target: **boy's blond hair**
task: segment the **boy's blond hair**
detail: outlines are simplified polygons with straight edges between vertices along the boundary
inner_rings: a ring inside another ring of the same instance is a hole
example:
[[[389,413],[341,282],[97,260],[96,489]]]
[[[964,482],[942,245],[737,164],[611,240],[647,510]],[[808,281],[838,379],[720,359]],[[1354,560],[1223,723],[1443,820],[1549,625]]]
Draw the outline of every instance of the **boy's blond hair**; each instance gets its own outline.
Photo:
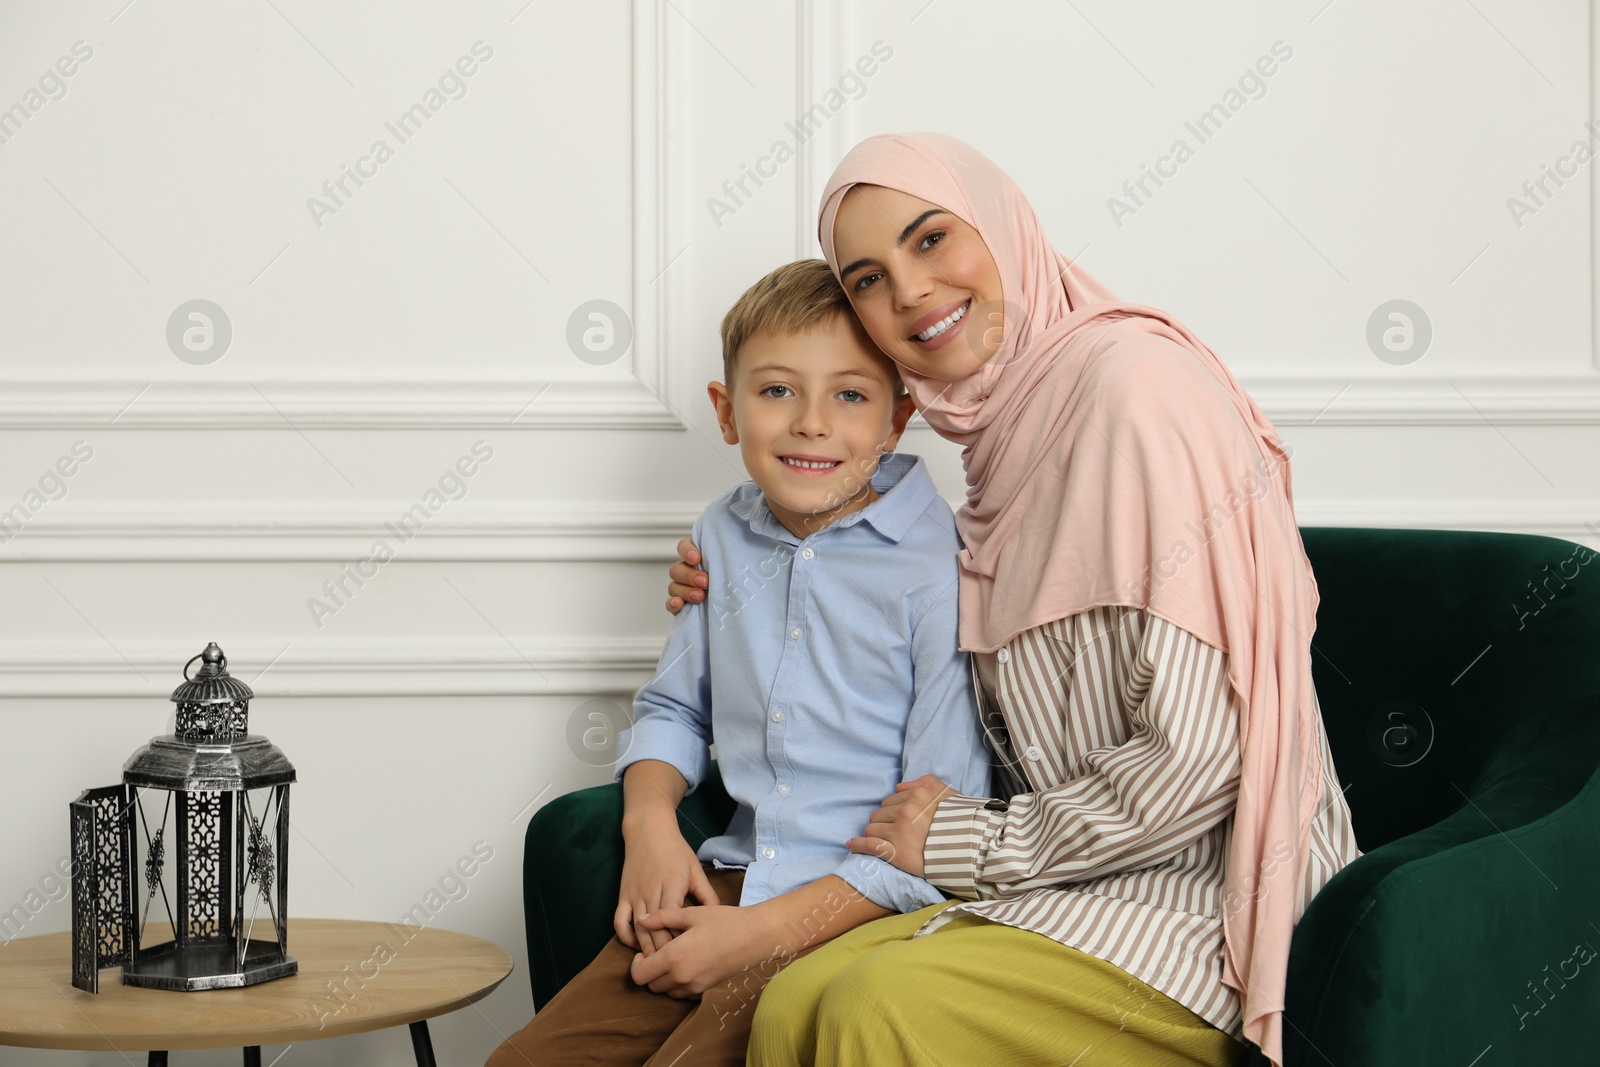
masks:
[[[854,312],[847,295],[823,259],[806,259],[787,264],[772,271],[746,290],[725,315],[721,327],[725,382],[731,389],[739,350],[756,334],[790,335],[803,333],[822,325],[834,314],[854,318]],[[880,356],[890,370],[896,396],[903,394],[905,389],[895,364],[880,352]]]

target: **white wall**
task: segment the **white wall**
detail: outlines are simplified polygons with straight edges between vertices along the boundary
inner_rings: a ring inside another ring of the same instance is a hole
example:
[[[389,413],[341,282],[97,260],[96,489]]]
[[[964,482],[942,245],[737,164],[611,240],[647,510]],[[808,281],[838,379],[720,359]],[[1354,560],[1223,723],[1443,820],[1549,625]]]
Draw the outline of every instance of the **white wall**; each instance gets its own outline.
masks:
[[[1587,164],[1536,204],[1521,189],[1592,133],[1595,26],[1582,0],[1183,4],[894,2],[869,5],[654,2],[245,4],[100,1],[0,6],[0,110],[22,105],[0,144],[0,510],[20,505],[0,554],[0,744],[0,910],[22,901],[66,849],[66,803],[82,788],[116,781],[123,758],[166,725],[179,667],[213,639],[258,693],[251,722],[297,762],[291,914],[396,918],[481,838],[496,855],[438,923],[499,941],[519,968],[491,999],[433,1024],[442,1061],[476,1063],[530,1015],[520,909],[521,834],[536,802],[609,777],[567,740],[601,698],[621,704],[650,675],[664,630],[664,565],[695,513],[743,472],[720,439],[702,386],[718,374],[717,320],[743,287],[783,260],[813,253],[816,194],[843,149],[873,131],[935,128],[969,139],[1018,178],[1062,248],[1125,297],[1173,309],[1227,359],[1293,445],[1302,524],[1437,526],[1549,533],[1600,544],[1599,387],[1594,345],[1594,167]],[[1427,354],[1403,366],[1380,360],[1366,343],[1368,317],[1393,298],[1420,305],[1434,330]],[[168,318],[196,298],[223,308],[233,335],[221,358],[186,363],[168,346]],[[597,299],[626,308],[634,339],[627,351],[579,358],[566,337],[575,309]],[[402,1030],[293,1048],[286,1065],[402,1063],[410,1048]],[[480,41],[482,58],[404,143],[387,128]],[[306,603],[384,538],[395,556],[319,620]],[[946,497],[963,498],[958,452],[921,426],[902,447],[929,456]],[[321,191],[382,139],[393,153],[336,204]],[[478,441],[493,456],[435,501],[426,495]],[[6,1064],[112,1064],[118,1056],[5,1051]],[[433,511],[421,536],[402,543],[384,527],[419,502]],[[1278,41],[1293,54],[1235,98],[1227,93]],[[93,455],[58,486],[45,473],[79,441]],[[1121,187],[1158,163],[1172,175],[1135,203]],[[1184,124],[1233,101],[1226,123],[1203,143]],[[64,95],[41,76],[83,41]],[[67,906],[49,903],[24,932],[66,929]],[[786,126],[806,111],[825,120],[802,144]],[[1194,154],[1174,170],[1159,161],[1181,137]],[[235,1054],[187,1053],[182,1063],[233,1063]],[[730,199],[747,165],[770,174]],[[782,140],[796,158],[762,162]]]

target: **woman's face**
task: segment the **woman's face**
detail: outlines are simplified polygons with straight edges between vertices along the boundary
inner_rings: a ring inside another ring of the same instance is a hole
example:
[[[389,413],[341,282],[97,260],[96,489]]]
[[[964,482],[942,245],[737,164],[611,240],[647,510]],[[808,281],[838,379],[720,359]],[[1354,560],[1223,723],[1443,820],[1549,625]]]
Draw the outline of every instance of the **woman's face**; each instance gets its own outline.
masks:
[[[938,205],[890,188],[858,184],[845,195],[835,220],[835,246],[842,282],[867,333],[892,360],[912,371],[942,381],[957,381],[974,373],[996,354],[1003,340],[1005,320],[999,269],[978,231]]]

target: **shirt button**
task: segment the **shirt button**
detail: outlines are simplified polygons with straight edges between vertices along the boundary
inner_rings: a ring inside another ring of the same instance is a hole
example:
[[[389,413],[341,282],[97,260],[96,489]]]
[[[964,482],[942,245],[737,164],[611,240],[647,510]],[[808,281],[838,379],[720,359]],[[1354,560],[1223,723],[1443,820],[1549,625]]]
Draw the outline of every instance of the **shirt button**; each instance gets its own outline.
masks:
[[[814,557],[814,552],[811,548],[807,547],[801,553],[802,559],[809,560]]]
[[[997,651],[996,657],[999,664],[1004,664],[1009,662],[1010,655],[1008,650],[1004,648]]]
[[[785,795],[789,794],[790,788],[788,784],[779,784],[776,789],[780,794]]]
[[[780,708],[772,710],[771,717],[772,721],[777,722],[781,722],[784,716],[784,711]]]
[[[1042,759],[1043,753],[1037,746],[1029,745],[1024,752],[1025,757],[1031,761],[1037,762]]]
[[[773,859],[775,856],[775,850],[770,847],[762,849],[762,855],[767,859]]]
[[[799,639],[802,635],[802,628],[796,627],[791,630],[789,635],[791,639]]]

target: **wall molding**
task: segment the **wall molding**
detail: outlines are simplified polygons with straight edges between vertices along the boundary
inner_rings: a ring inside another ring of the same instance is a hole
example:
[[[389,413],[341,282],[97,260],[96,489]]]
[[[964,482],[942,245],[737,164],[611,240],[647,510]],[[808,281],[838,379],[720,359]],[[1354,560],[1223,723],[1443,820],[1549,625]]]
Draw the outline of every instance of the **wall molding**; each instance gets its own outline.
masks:
[[[0,429],[85,429],[104,424],[122,428],[177,430],[260,429],[431,429],[684,430],[688,424],[679,414],[693,404],[672,338],[685,336],[686,286],[678,281],[690,231],[686,147],[672,132],[686,129],[688,31],[680,18],[669,18],[666,0],[632,0],[632,49],[633,373],[614,381],[286,381],[270,382],[17,380],[0,392]],[[1559,376],[1445,378],[1243,376],[1239,378],[1276,425],[1494,425],[1600,426],[1600,351],[1594,351],[1594,367]],[[801,112],[837,76],[848,51],[849,15],[820,0],[797,0],[794,107]],[[851,114],[842,114],[798,147],[795,232],[797,254],[815,254],[814,219],[817,200],[835,161],[856,137]],[[1590,175],[1592,262],[1600,253],[1600,177]],[[1591,20],[1591,67],[1600,55],[1600,20]],[[1594,300],[1595,337],[1600,338],[1600,300]],[[1600,115],[1599,78],[1590,89]]]
[[[796,80],[793,113],[800,116],[836,81],[843,69],[843,38],[848,12],[840,5],[822,0],[796,0]],[[820,257],[816,217],[823,188],[840,158],[856,138],[846,136],[848,117],[827,124],[797,147],[796,258]]]
[[[1448,379],[1396,378],[1378,373],[1354,377],[1237,376],[1275,425],[1482,425],[1486,420],[1496,425],[1600,426],[1600,266],[1600,173],[1588,176],[1590,207],[1591,318],[1593,323],[1588,367],[1567,374],[1455,379],[1459,393]],[[820,0],[797,0],[797,102],[814,100],[817,87],[836,75],[851,48],[849,16]],[[820,195],[835,162],[859,139],[850,114],[843,115],[802,151],[796,225],[798,253],[806,257],[815,254],[815,215]],[[1589,59],[1591,75],[1600,70],[1600,18],[1589,19]],[[1600,78],[1590,76],[1589,117],[1600,116]],[[927,425],[918,415],[912,425]]]
[[[1240,382],[1277,426],[1320,425],[1499,425],[1600,425],[1600,371],[1565,375],[1444,379],[1426,378],[1387,380],[1368,378],[1240,376]]]
[[[423,638],[337,639],[315,635],[289,640],[227,639],[231,671],[252,685],[261,699],[288,697],[612,695],[622,703],[654,674],[664,638],[588,636],[565,638],[497,638]],[[77,697],[133,697],[163,702],[170,694],[179,668],[209,634],[183,638],[117,638],[114,646],[102,637],[47,640],[15,639],[0,643],[0,698]],[[1496,502],[1439,502],[1313,501],[1296,508],[1301,525],[1429,529],[1477,529],[1552,536],[1600,548],[1600,500],[1562,506],[1504,499]],[[262,539],[270,553],[260,559],[320,559],[317,542],[290,528],[278,531],[277,540]],[[79,539],[108,549],[106,560],[171,558],[162,541],[152,538],[153,557],[113,548],[113,531],[105,528],[95,539]],[[688,506],[671,505],[633,517],[642,525],[671,526],[669,536],[679,535]],[[671,540],[657,540],[634,529],[636,561],[656,562],[671,558]],[[464,559],[491,558],[471,555],[470,543],[446,534],[433,544],[434,554],[413,553],[410,558],[443,559],[446,546]],[[501,539],[523,539],[508,526]],[[73,559],[102,558],[82,553]]]
[[[656,388],[637,380],[610,383],[556,382],[260,383],[12,382],[0,394],[0,428],[90,430],[94,428],[185,430],[426,429],[605,429],[682,430],[688,428]],[[1600,373],[1525,377],[1381,380],[1368,378],[1241,376],[1240,381],[1276,425],[1503,425],[1600,425]],[[675,372],[662,357],[659,374],[671,377]]]
[[[386,529],[409,505],[150,504],[51,506],[0,547],[0,561],[122,563],[183,562],[347,562],[369,557],[375,539],[386,539],[401,562],[608,562],[664,564],[676,559],[675,547],[703,511],[704,501],[645,504],[518,505],[453,503],[406,542]],[[1518,500],[1406,502],[1301,499],[1296,510],[1301,525],[1480,530],[1537,534],[1600,543],[1600,500],[1550,503]]]
[[[341,381],[300,379],[258,383],[174,378],[166,381],[63,379],[7,382],[0,394],[0,429],[85,428],[108,422],[120,427],[179,430],[254,429],[423,429],[456,428],[685,430],[685,378],[670,341],[684,332],[668,327],[682,321],[684,292],[671,267],[688,231],[683,150],[669,151],[674,131],[682,131],[687,57],[681,19],[666,19],[667,0],[633,0],[630,39],[632,75],[632,320],[631,374],[615,381],[560,381],[518,380],[463,383],[449,376],[436,380]],[[442,377],[453,369],[442,352],[438,361]],[[554,365],[574,362],[564,353]]]
[[[0,560],[42,562],[157,562],[212,561],[273,562],[352,561],[369,557],[375,540],[382,538],[394,548],[397,562],[561,562],[588,561],[667,563],[676,559],[675,546],[703,512],[705,503],[617,504],[482,504],[451,502],[407,541],[388,529],[412,504],[133,503],[100,505],[49,505],[0,548]]]
[[[630,695],[653,676],[665,638],[518,639],[516,649],[499,639],[380,639],[338,640],[317,636],[293,640],[223,639],[231,673],[251,685],[259,702],[281,697]],[[178,672],[204,641],[216,635],[200,634],[184,639],[118,639],[115,648],[98,638],[63,640],[9,640],[0,647],[0,698],[75,697],[130,697],[154,701],[162,708],[181,679]]]
[[[611,383],[561,382],[319,382],[291,381],[248,383],[163,382],[9,382],[0,393],[0,429],[92,429],[99,427],[172,430],[435,429],[686,429],[653,388],[636,379]]]
[[[632,266],[633,368],[638,384],[647,389],[675,429],[688,427],[681,415],[686,399],[683,368],[672,356],[671,338],[685,336],[686,289],[674,272],[687,248],[691,205],[687,192],[687,158],[682,143],[675,143],[687,129],[683,110],[687,99],[688,51],[683,18],[667,18],[668,0],[632,0],[632,43],[633,235]],[[634,425],[625,417],[615,427]]]

